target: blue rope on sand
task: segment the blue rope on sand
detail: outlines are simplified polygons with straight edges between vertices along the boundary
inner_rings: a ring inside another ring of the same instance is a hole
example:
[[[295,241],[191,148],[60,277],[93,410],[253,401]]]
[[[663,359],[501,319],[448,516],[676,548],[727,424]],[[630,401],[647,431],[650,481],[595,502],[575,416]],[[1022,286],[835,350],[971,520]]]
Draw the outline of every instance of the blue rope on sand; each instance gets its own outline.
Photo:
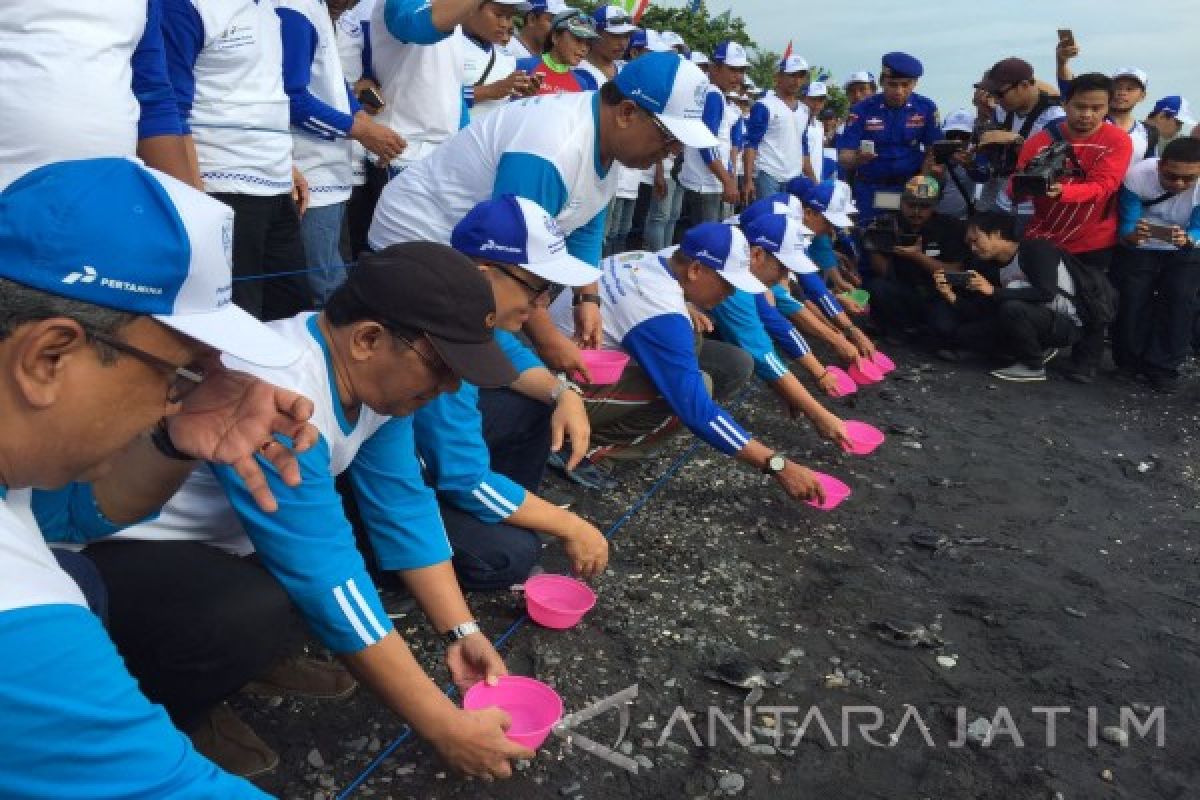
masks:
[[[316,273],[322,273],[332,270],[340,269],[346,270],[357,265],[355,261],[350,263],[333,265],[326,267],[319,267],[302,269],[290,271],[266,273],[257,275],[236,276],[232,278],[232,282],[239,282],[259,280],[266,280],[283,277]]]
[[[698,440],[692,443],[618,519],[603,535],[609,540],[665,486],[667,482],[677,474],[702,443]],[[336,796],[335,800],[346,800],[401,746],[412,738],[413,730],[406,724],[398,737],[382,750],[378,756]],[[506,644],[512,636],[529,622],[529,615],[523,614],[506,631],[493,641],[493,646],[498,650]],[[444,693],[451,698],[456,694],[456,687],[451,684],[444,688]],[[744,391],[730,405],[736,405],[745,393]]]

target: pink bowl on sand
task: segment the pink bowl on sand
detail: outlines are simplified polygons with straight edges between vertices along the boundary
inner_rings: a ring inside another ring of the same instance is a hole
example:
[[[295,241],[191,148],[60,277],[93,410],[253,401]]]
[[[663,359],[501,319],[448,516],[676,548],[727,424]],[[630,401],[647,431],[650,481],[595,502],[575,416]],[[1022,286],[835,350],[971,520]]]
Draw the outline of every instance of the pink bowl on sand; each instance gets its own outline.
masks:
[[[885,439],[885,435],[878,429],[867,423],[854,420],[844,422],[847,436],[850,441],[850,446],[843,448],[846,452],[857,455],[867,455],[874,451]]]
[[[873,384],[883,380],[883,373],[870,361],[863,358],[859,358],[846,369],[847,373],[859,386]]]
[[[853,394],[857,391],[858,384],[845,371],[838,367],[834,366],[827,367],[829,373],[834,376],[836,382],[835,391],[828,393],[833,397],[841,397]]]
[[[877,350],[873,355],[872,362],[880,371],[885,376],[896,369],[896,364],[892,359],[882,352]]]
[[[553,629],[568,629],[578,624],[584,615],[594,607],[597,598],[595,592],[584,583],[567,576],[546,574],[541,574],[528,579],[524,585],[527,614],[541,626]]]
[[[591,375],[590,385],[610,385],[616,383],[630,360],[628,355],[618,350],[581,350],[581,356]],[[582,382],[585,378],[579,373],[575,373],[574,379]]]
[[[511,725],[505,734],[510,740],[531,750],[536,750],[545,741],[552,729],[563,717],[563,701],[556,691],[544,683],[523,676],[501,676],[496,686],[490,686],[484,681],[477,683],[465,693],[463,706],[465,710],[474,711],[497,707],[508,713],[511,718]]]
[[[825,511],[834,509],[850,496],[851,490],[849,486],[838,479],[824,473],[814,471],[813,474],[822,487],[826,498],[824,502],[813,500],[806,501],[809,506]]]

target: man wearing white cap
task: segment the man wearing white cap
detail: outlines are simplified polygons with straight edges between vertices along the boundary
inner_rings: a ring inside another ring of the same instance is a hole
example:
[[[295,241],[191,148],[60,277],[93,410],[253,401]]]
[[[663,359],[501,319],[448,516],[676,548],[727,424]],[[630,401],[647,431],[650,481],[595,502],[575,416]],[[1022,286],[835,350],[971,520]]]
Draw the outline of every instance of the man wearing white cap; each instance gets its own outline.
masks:
[[[741,119],[741,111],[736,104],[726,98],[726,93],[740,88],[749,64],[745,49],[735,41],[725,41],[718,45],[713,54],[709,75],[713,87],[705,101],[703,120],[718,140],[717,148],[703,150],[688,148],[684,151],[684,162],[678,179],[685,191],[684,205],[693,224],[721,220],[722,203],[736,204],[740,196],[734,175],[728,169],[734,125]]]
[[[855,105],[878,91],[877,83],[874,75],[869,71],[858,71],[850,74],[844,82],[843,86],[849,108]]]
[[[810,472],[752,437],[718,402],[727,398],[750,377],[750,357],[732,345],[698,337],[689,316],[688,303],[711,309],[737,289],[760,295],[767,288],[750,272],[750,247],[740,229],[720,223],[706,223],[689,230],[678,248],[660,253],[632,252],[606,259],[602,266],[601,290],[611,306],[605,317],[604,346],[628,353],[632,358],[614,387],[594,387],[586,398],[597,458],[634,448],[638,452],[650,450],[676,431],[681,423],[712,447],[773,477],[792,499],[817,497],[821,490]],[[561,297],[551,306],[551,314],[561,330],[568,331],[573,323],[568,299]],[[705,363],[727,362],[721,370],[705,367]],[[607,402],[613,395],[623,398],[620,403]]]
[[[633,33],[637,29],[628,13],[618,5],[602,5],[595,10],[592,16],[599,38],[593,42],[584,60],[578,68],[591,74],[599,87],[614,78],[618,72]]]
[[[976,114],[965,109],[957,109],[946,116],[942,127],[945,140],[960,142],[962,150],[953,154],[946,163],[935,162],[931,169],[931,173],[941,186],[941,195],[935,212],[963,221],[973,212],[979,189],[979,185],[966,166],[970,157],[968,153],[976,122]]]
[[[553,215],[567,237],[569,252],[589,264],[600,263],[607,207],[616,189],[616,163],[635,168],[647,167],[685,146],[712,147],[717,142],[700,118],[709,83],[695,66],[671,54],[649,54],[632,62],[598,92],[534,98],[516,102],[454,136],[428,161],[389,182],[377,208],[369,239],[375,249],[401,241],[448,241],[453,226],[476,204],[494,196],[512,194],[533,200]],[[578,348],[555,332],[543,313],[535,313],[525,328],[551,369],[582,369]],[[600,332],[599,296],[585,289],[577,293],[578,339],[590,347],[598,343]]]
[[[552,20],[556,15],[570,9],[563,0],[532,0],[528,3],[529,8],[524,14],[522,24],[518,33],[508,42],[507,49],[516,60],[540,56],[544,50],[545,42],[550,30]]]
[[[58,564],[43,540],[44,525],[98,537],[153,512],[201,458],[232,465],[256,503],[268,512],[276,507],[270,490],[299,483],[300,473],[290,451],[272,436],[288,435],[298,452],[313,446],[312,402],[223,367],[214,347],[258,365],[282,366],[297,359],[298,351],[231,303],[229,247],[233,216],[228,208],[178,181],[120,158],[58,162],[31,171],[0,194],[0,525],[0,647],[11,656],[0,661],[0,738],[0,793],[9,798],[105,796],[263,798],[267,795],[201,759],[163,711],[143,698],[75,581]],[[255,457],[274,463],[270,485]],[[112,235],[137,228],[138,236]]]
[[[747,141],[744,149],[745,171],[742,202],[749,204],[757,197],[765,197],[778,193],[782,185],[802,173],[812,178],[813,168],[805,152],[804,142],[810,119],[808,108],[801,100],[802,89],[808,80],[809,66],[806,60],[798,56],[789,56],[779,61],[775,89],[753,105],[747,124]]]
[[[1200,130],[1191,112],[1190,105],[1185,97],[1174,95],[1158,99],[1147,119],[1157,130],[1159,134],[1156,152],[1152,154],[1161,156],[1168,144],[1175,139],[1182,136],[1197,136]]]

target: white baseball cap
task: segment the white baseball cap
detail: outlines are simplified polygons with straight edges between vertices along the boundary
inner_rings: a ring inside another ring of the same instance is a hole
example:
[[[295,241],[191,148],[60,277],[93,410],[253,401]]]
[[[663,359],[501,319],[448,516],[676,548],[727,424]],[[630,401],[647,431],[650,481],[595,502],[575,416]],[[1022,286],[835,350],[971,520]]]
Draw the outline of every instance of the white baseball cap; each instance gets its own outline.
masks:
[[[475,258],[517,265],[552,283],[574,287],[587,285],[599,279],[601,271],[568,253],[565,238],[557,222],[538,204],[525,198],[507,194],[492,200],[479,203],[456,225],[451,234],[451,245],[460,252]]]
[[[677,54],[653,52],[645,55],[627,64],[614,79],[614,83],[624,96],[651,113],[685,146],[700,149],[717,147],[719,142],[702,120],[705,103],[713,85],[698,67]]]
[[[676,32],[668,30],[664,30],[661,34],[663,43],[669,48],[680,47],[687,47],[686,42],[681,35]]]
[[[678,250],[688,257],[716,271],[727,282],[736,289],[753,294],[760,294],[768,290],[750,271],[750,246],[744,234],[738,228],[718,222],[707,222],[691,228],[684,236]]]
[[[1113,81],[1119,78],[1131,78],[1137,81],[1144,89],[1148,89],[1148,73],[1144,70],[1137,67],[1122,67],[1114,72],[1112,76]]]
[[[749,67],[749,60],[745,48],[739,43],[727,40],[719,44],[713,53],[713,60],[728,67],[739,68]]]
[[[810,68],[808,62],[802,57],[794,55],[780,60],[777,72],[785,74],[792,74],[802,72],[808,72]]]
[[[818,81],[810,83],[807,87],[806,94],[807,97],[828,97],[828,90],[826,84],[823,82]]]
[[[646,29],[646,49],[651,52],[671,52],[672,48],[670,44],[665,41],[662,32],[652,29]]]
[[[821,213],[833,225],[838,228],[847,228],[854,224],[849,215],[857,212],[849,185],[839,180],[827,180],[805,188],[799,198],[804,205]]]
[[[846,87],[852,84],[859,83],[876,84],[875,76],[869,71],[857,71],[850,74],[844,82],[842,87]]]
[[[710,64],[710,59],[703,52],[696,50],[691,53],[690,58],[691,62],[699,66],[707,65]]]
[[[817,265],[808,257],[806,250],[811,240],[807,234],[812,233],[794,215],[787,213],[768,213],[758,215],[745,224],[743,231],[751,246],[758,246],[774,254],[789,271],[800,274],[814,273],[819,271]]]
[[[948,114],[943,123],[942,128],[944,132],[953,131],[973,133],[976,119],[976,114],[972,111],[966,109],[960,108]]]

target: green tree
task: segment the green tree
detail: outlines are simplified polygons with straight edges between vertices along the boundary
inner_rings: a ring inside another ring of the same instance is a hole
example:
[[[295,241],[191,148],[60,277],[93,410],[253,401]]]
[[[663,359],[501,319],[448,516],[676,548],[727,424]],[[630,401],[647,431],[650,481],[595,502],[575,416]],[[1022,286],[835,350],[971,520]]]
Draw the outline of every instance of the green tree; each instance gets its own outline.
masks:
[[[749,68],[747,72],[748,77],[761,89],[766,90],[772,88],[774,84],[774,77],[777,72],[781,54],[770,50],[762,50],[756,48],[751,55]]]

